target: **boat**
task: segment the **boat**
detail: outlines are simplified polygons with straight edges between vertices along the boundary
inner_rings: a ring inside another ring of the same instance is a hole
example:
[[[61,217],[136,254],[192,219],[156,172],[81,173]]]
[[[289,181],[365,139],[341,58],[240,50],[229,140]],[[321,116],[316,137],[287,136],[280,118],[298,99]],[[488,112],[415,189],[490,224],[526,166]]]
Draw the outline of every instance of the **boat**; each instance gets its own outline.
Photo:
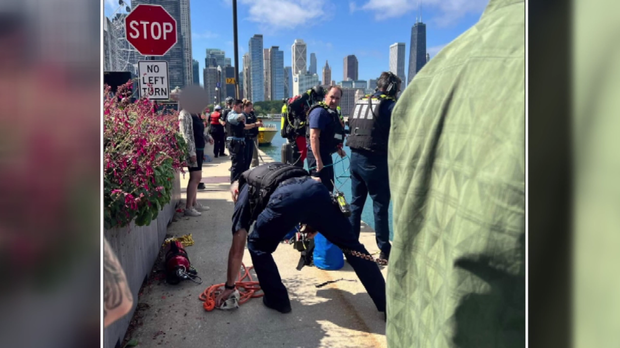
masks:
[[[275,124],[270,124],[264,123],[262,127],[259,127],[259,131],[258,140],[259,145],[269,145],[272,141],[276,134],[277,134],[278,130]]]

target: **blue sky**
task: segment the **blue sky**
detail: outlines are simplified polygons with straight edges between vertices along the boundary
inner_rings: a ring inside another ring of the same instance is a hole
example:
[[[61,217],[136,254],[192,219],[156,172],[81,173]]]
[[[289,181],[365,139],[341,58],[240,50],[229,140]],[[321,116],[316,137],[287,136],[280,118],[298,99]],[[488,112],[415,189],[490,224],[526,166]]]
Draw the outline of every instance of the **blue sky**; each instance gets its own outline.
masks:
[[[311,52],[317,55],[317,70],[319,77],[327,59],[332,70],[332,80],[339,81],[343,80],[343,60],[346,55],[355,54],[359,63],[359,78],[366,80],[378,77],[381,72],[389,69],[389,46],[396,42],[404,42],[406,46],[406,74],[408,69],[411,29],[421,9],[422,20],[427,26],[427,50],[432,58],[440,49],[463,33],[478,21],[489,0],[340,0],[336,1],[318,0],[238,0],[238,27],[239,63],[242,67],[242,55],[247,52],[249,39],[255,34],[264,34],[264,48],[278,46],[284,53],[284,66],[291,66],[291,46],[295,39],[303,39],[308,45],[308,64]],[[193,58],[199,62],[201,85],[207,47],[223,49],[234,63],[232,13],[232,0],[190,0]],[[105,0],[105,12],[107,16],[118,7],[118,0]]]

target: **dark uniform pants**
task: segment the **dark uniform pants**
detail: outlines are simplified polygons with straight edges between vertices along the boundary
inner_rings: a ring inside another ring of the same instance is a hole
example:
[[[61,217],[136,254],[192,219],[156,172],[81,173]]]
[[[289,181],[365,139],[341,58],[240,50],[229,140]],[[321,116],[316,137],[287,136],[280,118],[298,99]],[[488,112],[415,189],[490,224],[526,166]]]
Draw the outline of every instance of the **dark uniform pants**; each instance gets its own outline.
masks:
[[[288,180],[274,191],[266,208],[258,217],[253,230],[248,237],[248,247],[259,282],[267,302],[278,308],[283,308],[290,304],[288,293],[282,282],[272,254],[286,234],[292,230],[297,223],[305,223],[320,231],[327,239],[338,247],[369,254],[353,233],[349,221],[331,201],[330,195],[323,185],[307,177]],[[376,263],[358,257],[344,254],[379,311],[385,311],[386,303],[385,281]],[[243,203],[236,206],[235,210],[244,211]],[[243,192],[239,197],[247,200],[247,193]],[[244,215],[235,213],[235,216],[240,217]],[[234,226],[239,225],[233,221]]]
[[[226,143],[230,155],[231,161],[231,183],[239,179],[242,173],[247,169],[245,164],[246,158],[245,146],[246,147],[245,141],[241,140],[227,140]]]
[[[391,245],[389,239],[389,221],[388,212],[390,200],[390,192],[387,157],[385,154],[376,154],[366,151],[351,150],[350,168],[352,195],[350,221],[353,227],[353,231],[358,238],[360,234],[361,215],[368,195],[372,198],[375,228],[376,232],[376,240],[378,248],[384,253],[385,257],[389,257],[391,250]]]

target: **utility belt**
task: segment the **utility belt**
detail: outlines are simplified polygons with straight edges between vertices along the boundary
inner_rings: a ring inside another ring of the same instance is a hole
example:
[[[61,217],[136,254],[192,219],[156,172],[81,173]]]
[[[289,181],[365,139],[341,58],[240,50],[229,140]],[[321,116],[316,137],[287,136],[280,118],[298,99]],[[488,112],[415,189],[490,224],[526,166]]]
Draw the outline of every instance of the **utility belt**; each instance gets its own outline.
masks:
[[[245,146],[245,138],[237,137],[227,137],[226,141],[227,149],[233,153],[238,153],[242,151]]]

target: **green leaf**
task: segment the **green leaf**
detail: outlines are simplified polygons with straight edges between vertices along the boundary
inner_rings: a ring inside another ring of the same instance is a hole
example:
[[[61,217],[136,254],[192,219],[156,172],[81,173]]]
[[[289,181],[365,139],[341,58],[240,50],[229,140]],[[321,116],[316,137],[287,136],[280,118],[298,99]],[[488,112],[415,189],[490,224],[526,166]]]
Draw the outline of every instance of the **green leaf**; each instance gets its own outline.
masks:
[[[129,341],[122,347],[125,348],[130,347],[134,347],[138,345],[139,343],[137,339],[133,339]]]

